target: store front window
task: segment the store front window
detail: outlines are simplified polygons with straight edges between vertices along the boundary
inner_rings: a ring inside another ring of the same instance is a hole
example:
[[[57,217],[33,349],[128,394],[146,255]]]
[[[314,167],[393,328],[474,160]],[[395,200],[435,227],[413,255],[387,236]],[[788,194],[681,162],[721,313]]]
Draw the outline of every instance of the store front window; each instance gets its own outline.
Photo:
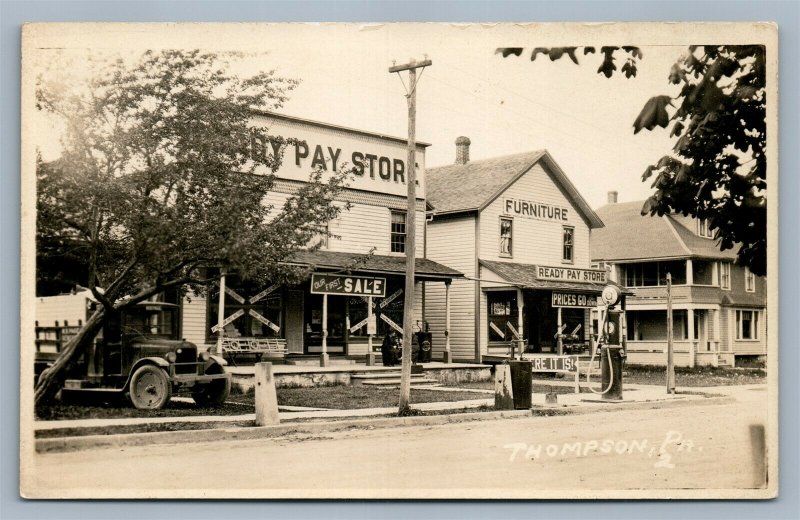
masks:
[[[510,322],[516,329],[517,321],[517,297],[515,292],[507,291],[491,292],[487,292],[488,316],[488,333],[490,342],[496,342],[509,341],[513,336],[508,326]]]
[[[259,284],[249,281],[241,280],[237,275],[226,275],[226,292],[224,300],[225,309],[224,314],[226,318],[239,313],[237,318],[225,326],[224,333],[227,337],[283,337],[283,312],[282,291],[280,287]],[[207,336],[210,341],[217,337],[216,333],[212,333],[211,328],[218,323],[219,295],[219,284],[209,288],[209,298],[207,323],[209,324]]]

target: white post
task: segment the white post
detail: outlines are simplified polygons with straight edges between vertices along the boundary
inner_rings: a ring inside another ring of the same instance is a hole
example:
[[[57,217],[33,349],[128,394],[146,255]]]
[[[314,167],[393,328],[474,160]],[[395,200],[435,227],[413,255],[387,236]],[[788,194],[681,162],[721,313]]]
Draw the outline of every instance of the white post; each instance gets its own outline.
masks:
[[[368,322],[367,326],[368,330],[368,338],[367,345],[368,349],[366,362],[367,366],[373,366],[375,363],[375,357],[373,349],[373,335],[369,332],[370,324],[372,320],[373,314],[373,297],[369,295],[367,300],[368,314]]]
[[[446,293],[445,310],[445,348],[444,359],[445,363],[452,363],[452,359],[450,339],[450,281],[445,282]]]
[[[272,369],[272,363],[264,362],[255,364],[255,421],[257,426],[274,425],[279,423],[278,407],[275,382]]]
[[[694,284],[693,273],[693,263],[691,259],[687,259],[686,262],[686,284],[690,286]]]
[[[327,342],[328,330],[327,326],[328,310],[328,295],[323,293],[322,325],[322,352],[320,356],[320,366],[324,367],[328,366],[329,362],[329,357],[327,351]]]
[[[674,352],[673,335],[673,320],[672,297],[672,284],[671,273],[667,273],[667,361],[666,384],[667,394],[675,394]]]
[[[222,340],[224,333],[223,323],[225,318],[225,299],[226,277],[225,269],[222,272],[219,282],[219,288],[218,317],[217,326],[218,324],[217,341],[215,349],[215,354],[222,355]]]
[[[518,324],[518,331],[520,342],[518,343],[520,352],[519,353],[519,358],[522,359],[523,358],[524,334],[524,323],[523,319],[524,301],[524,296],[522,288],[517,288],[517,298],[518,314],[517,318]]]
[[[495,375],[495,409],[500,410],[513,410],[514,406],[510,367],[508,364],[501,364],[496,366]]]
[[[686,323],[687,329],[687,337],[689,341],[689,350],[688,354],[689,358],[688,363],[690,368],[694,367],[696,347],[697,342],[699,338],[695,337],[694,330],[695,319],[694,310],[690,308],[691,309],[687,309],[687,319]]]

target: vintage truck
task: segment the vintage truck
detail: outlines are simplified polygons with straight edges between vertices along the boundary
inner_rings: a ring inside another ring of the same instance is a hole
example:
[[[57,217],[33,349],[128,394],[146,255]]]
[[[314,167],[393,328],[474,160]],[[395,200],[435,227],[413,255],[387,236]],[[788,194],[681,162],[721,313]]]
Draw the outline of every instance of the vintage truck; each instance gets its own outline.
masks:
[[[92,349],[68,376],[62,390],[62,398],[68,398],[78,393],[95,392],[117,392],[127,394],[135,407],[141,409],[160,409],[168,403],[172,395],[178,393],[189,393],[199,406],[218,406],[224,403],[230,391],[231,381],[224,368],[227,362],[220,357],[198,349],[194,344],[179,338],[178,316],[179,306],[171,303],[146,301],[109,316]]]

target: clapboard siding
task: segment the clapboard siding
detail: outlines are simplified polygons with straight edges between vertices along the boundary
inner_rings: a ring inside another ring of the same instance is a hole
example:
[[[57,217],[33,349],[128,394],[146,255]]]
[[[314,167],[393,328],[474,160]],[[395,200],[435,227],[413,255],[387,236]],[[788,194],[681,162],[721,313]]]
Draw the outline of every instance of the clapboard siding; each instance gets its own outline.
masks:
[[[536,164],[482,211],[480,219],[481,258],[486,260],[505,261],[520,263],[558,266],[562,265],[563,225],[575,227],[574,261],[572,264],[563,264],[581,268],[590,268],[589,238],[590,230],[585,220],[581,217],[578,209],[563,193],[540,164]],[[518,216],[513,216],[513,258],[501,257],[499,251],[500,216],[504,214],[504,198],[533,201],[568,208],[568,220],[562,221],[536,220]]]
[[[475,277],[475,220],[472,216],[457,219],[435,220],[428,224],[427,258],[460,271],[470,277]],[[474,314],[475,282],[463,279],[453,279],[450,290],[450,340],[452,357],[457,360],[475,360]],[[425,293],[425,312],[433,337],[434,357],[441,357],[445,347],[445,284],[440,282],[427,282]]]
[[[390,246],[391,228],[391,209],[381,206],[366,204],[352,203],[349,209],[345,207],[344,203],[337,202],[341,210],[338,216],[329,223],[329,230],[334,236],[329,238],[327,250],[340,252],[367,253],[375,247],[374,254],[381,255],[392,254]],[[424,253],[425,211],[416,211],[416,254],[421,257]],[[281,193],[270,193],[266,203],[274,205],[273,215],[277,213],[290,195]]]
[[[193,294],[186,295],[182,302],[182,310],[181,337],[201,347],[209,347],[212,345],[206,343],[207,308],[207,300],[205,296],[200,296]]]
[[[730,309],[724,308],[720,310],[720,352],[732,352],[732,345],[733,331],[731,323]]]
[[[374,246],[375,254],[382,255],[392,254],[390,246],[391,228],[391,212],[388,208],[358,204],[353,204],[349,210],[344,209],[335,220],[330,223],[330,232],[336,236],[329,239],[328,250],[345,252],[368,253]],[[424,252],[424,241],[425,213],[418,211],[416,215],[416,244],[415,251],[417,256],[421,257]]]
[[[736,309],[730,309],[730,320],[732,344],[732,350],[735,355],[766,355],[766,314],[763,310],[753,309],[739,309],[742,310],[758,310],[757,340],[737,340],[736,336],[738,324],[736,321]]]

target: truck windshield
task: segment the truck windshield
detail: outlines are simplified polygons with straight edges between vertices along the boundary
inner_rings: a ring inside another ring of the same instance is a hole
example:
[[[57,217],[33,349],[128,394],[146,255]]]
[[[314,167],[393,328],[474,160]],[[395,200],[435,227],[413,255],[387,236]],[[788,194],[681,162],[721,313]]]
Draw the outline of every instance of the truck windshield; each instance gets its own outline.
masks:
[[[158,310],[141,309],[128,315],[126,320],[125,333],[146,336],[156,336],[171,339],[175,339],[175,311],[171,310],[157,309]]]

